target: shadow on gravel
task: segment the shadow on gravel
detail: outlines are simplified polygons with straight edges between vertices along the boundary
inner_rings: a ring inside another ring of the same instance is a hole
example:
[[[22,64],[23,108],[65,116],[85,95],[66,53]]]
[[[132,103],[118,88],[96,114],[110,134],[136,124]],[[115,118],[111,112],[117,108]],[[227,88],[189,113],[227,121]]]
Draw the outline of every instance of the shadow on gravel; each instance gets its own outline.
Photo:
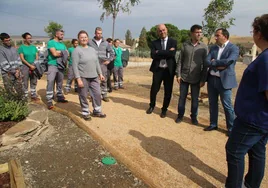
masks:
[[[171,140],[156,136],[147,137],[140,132],[133,130],[129,130],[129,134],[141,141],[141,145],[146,152],[155,157],[167,163],[176,170],[183,175],[184,175],[192,181],[201,187],[217,187],[211,183],[205,178],[194,171],[193,167],[198,169],[208,175],[223,183],[225,182],[226,177],[222,174],[209,166],[202,161],[196,156],[192,153],[185,149],[179,144]]]
[[[143,110],[145,115],[147,115],[146,112],[146,111],[149,107],[149,105],[148,103],[140,102],[125,98],[117,97],[110,96],[109,98],[115,103],[119,103],[125,105],[126,105],[139,110]],[[175,120],[176,116],[177,118],[177,114],[175,114],[175,113],[168,110],[167,113],[167,118],[170,118]],[[161,112],[161,108],[157,107],[155,107],[153,113],[161,115],[160,114]]]
[[[79,103],[77,103],[70,101],[67,103],[57,103],[56,99],[55,101],[54,99],[54,105],[65,110],[69,111],[78,116],[81,116],[81,108]],[[40,89],[39,91],[38,89],[38,94],[40,97],[42,101],[45,105],[47,104],[46,99],[46,90],[44,89]],[[66,98],[68,99],[67,96]]]

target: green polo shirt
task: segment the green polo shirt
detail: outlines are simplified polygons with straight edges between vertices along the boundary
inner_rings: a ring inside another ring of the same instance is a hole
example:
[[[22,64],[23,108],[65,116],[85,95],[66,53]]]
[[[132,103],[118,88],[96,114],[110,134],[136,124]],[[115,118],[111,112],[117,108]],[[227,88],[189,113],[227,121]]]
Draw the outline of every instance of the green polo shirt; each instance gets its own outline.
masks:
[[[122,49],[119,47],[117,47],[117,48],[113,46],[113,47],[115,54],[116,57],[114,61],[114,65],[115,67],[119,67],[123,66],[122,61]]]
[[[49,41],[47,46],[48,50],[48,64],[51,65],[57,66],[57,57],[54,57],[50,51],[49,49],[51,48],[55,48],[57,51],[66,50],[66,47],[64,43],[62,42],[58,42],[53,39],[54,40],[51,40]]]
[[[75,48],[74,47],[70,47],[69,49],[68,47],[69,57],[69,65],[72,65],[72,52],[73,52]]]
[[[36,58],[36,53],[38,52],[37,48],[33,45],[21,45],[18,50],[19,55],[20,54],[23,54],[24,58],[29,64],[33,64]]]

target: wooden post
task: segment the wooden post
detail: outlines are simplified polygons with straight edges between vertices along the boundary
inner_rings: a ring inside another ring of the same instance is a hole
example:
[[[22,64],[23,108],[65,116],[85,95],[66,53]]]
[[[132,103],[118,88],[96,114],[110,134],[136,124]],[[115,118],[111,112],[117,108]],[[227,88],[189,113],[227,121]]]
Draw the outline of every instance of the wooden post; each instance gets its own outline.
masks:
[[[11,159],[13,160],[10,160],[8,164],[9,168],[10,178],[10,182],[11,188],[26,188],[26,186],[24,180],[23,173],[20,161],[16,159]]]
[[[9,171],[8,167],[8,163],[3,163],[5,164],[0,164],[0,174],[5,173]]]

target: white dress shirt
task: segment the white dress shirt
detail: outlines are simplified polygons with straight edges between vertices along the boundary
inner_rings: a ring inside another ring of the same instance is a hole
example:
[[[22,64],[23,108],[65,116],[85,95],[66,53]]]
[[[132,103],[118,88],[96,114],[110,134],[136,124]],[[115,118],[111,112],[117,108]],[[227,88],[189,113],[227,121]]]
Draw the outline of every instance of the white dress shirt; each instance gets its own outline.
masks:
[[[219,48],[218,55],[217,56],[217,60],[219,60],[220,59],[223,52],[225,48],[229,42],[229,40],[225,42],[222,46],[218,46]],[[211,70],[210,73],[211,75],[215,76],[220,77],[220,72],[218,71]]]
[[[166,50],[167,43],[168,37],[167,37],[163,39],[161,39],[161,42],[162,50]],[[159,67],[164,68],[168,67],[167,66],[167,64],[166,59],[161,59],[160,62]],[[164,40],[164,47],[162,46],[163,42]]]

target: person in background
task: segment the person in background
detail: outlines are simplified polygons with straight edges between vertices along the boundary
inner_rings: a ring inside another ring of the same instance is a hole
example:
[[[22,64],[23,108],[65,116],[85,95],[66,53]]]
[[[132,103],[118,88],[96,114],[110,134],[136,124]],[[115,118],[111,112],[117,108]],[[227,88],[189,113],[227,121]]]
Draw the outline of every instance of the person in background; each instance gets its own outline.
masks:
[[[9,93],[11,93],[15,92],[20,95],[24,96],[24,92],[22,80],[21,70],[20,65],[21,67],[21,61],[18,53],[16,48],[14,48],[11,44],[11,40],[10,36],[6,33],[1,33],[0,36],[1,42],[2,40],[3,45],[0,46],[0,65],[3,82],[5,90]]]
[[[54,94],[54,83],[56,83],[56,87],[57,89],[56,93],[57,97],[57,101],[61,103],[66,103],[68,102],[65,98],[62,91],[62,88],[64,76],[64,70],[60,64],[61,60],[64,54],[68,56],[68,52],[65,45],[62,41],[64,36],[64,31],[59,29],[58,28],[55,32],[54,39],[50,40],[48,43],[48,61],[47,82],[47,87],[46,91],[47,105],[48,109],[52,109],[54,107],[52,102]]]
[[[107,66],[107,86],[108,92],[112,92],[112,87],[111,76],[112,74],[114,78],[114,76],[113,72],[114,66],[114,60],[112,60]],[[113,45],[113,39],[109,38],[106,39],[106,40],[112,48]],[[110,53],[107,53],[107,56],[110,56]],[[112,79],[114,80],[116,79]]]
[[[226,144],[226,150],[228,173],[225,186],[227,188],[237,188],[242,186],[243,178],[245,167],[245,155],[248,154],[248,171],[244,180],[244,186],[248,188],[257,188],[261,187],[261,183],[264,176],[266,156],[266,146],[268,138],[268,14],[265,14],[260,17],[255,18],[252,25],[253,29],[253,38],[254,42],[262,51],[254,61],[245,69],[237,92],[234,109],[236,116],[233,129]]]
[[[95,49],[89,46],[88,45],[88,35],[86,31],[82,30],[78,34],[78,38],[80,46],[76,47],[72,54],[72,58],[74,74],[77,81],[78,87],[78,93],[83,117],[86,121],[91,120],[88,102],[87,100],[88,92],[90,92],[92,99],[93,110],[92,117],[106,118],[106,114],[102,113],[101,100],[101,93],[100,84],[99,80],[103,81],[105,79],[102,74],[97,53]]]
[[[68,77],[66,83],[65,89],[65,93],[66,95],[70,92],[72,83],[74,79],[74,74],[72,66],[72,53],[74,50],[78,45],[78,40],[76,39],[72,39],[71,44],[72,42],[73,47],[68,48],[69,55],[68,70]],[[74,87],[76,92],[77,90],[77,83],[75,80],[75,85]]]
[[[178,107],[178,116],[175,122],[180,123],[183,119],[185,111],[185,105],[189,87],[191,88],[191,120],[193,125],[198,125],[197,114],[198,116],[198,108],[200,88],[204,86],[206,79],[207,69],[205,66],[206,57],[208,52],[207,47],[204,43],[200,41],[202,34],[202,27],[199,25],[193,25],[190,30],[190,36],[192,38],[188,41],[183,43],[180,55],[177,64],[176,73],[177,81],[180,87],[180,93]]]
[[[99,60],[100,65],[102,70],[102,73],[105,79],[101,81],[101,88],[102,100],[106,102],[109,102],[109,99],[107,93],[107,66],[114,58],[114,52],[112,48],[108,43],[109,42],[105,41],[102,35],[102,28],[98,27],[95,30],[95,36],[89,42],[89,46],[93,47],[97,52]],[[109,54],[109,57],[106,55]]]
[[[119,39],[115,39],[114,42],[114,46],[113,48],[115,53],[114,66],[114,79],[115,77],[114,84],[114,89],[116,90],[120,89],[124,89],[123,82],[123,71],[122,54],[122,49],[123,48],[119,47],[120,41]]]
[[[128,49],[123,49],[122,54],[122,61],[124,69],[126,67],[127,67],[129,59],[130,54]]]
[[[37,48],[33,45],[31,43],[32,35],[29,33],[27,32],[23,34],[22,37],[24,40],[24,41],[23,45],[20,46],[18,50],[19,55],[23,64],[22,69],[23,81],[25,93],[25,97],[28,97],[28,90],[29,80],[30,82],[30,86],[31,100],[34,101],[38,101],[40,100],[37,95],[36,91],[37,81],[38,80],[36,75],[33,72],[36,68],[34,64],[35,61],[38,60],[38,52]]]

